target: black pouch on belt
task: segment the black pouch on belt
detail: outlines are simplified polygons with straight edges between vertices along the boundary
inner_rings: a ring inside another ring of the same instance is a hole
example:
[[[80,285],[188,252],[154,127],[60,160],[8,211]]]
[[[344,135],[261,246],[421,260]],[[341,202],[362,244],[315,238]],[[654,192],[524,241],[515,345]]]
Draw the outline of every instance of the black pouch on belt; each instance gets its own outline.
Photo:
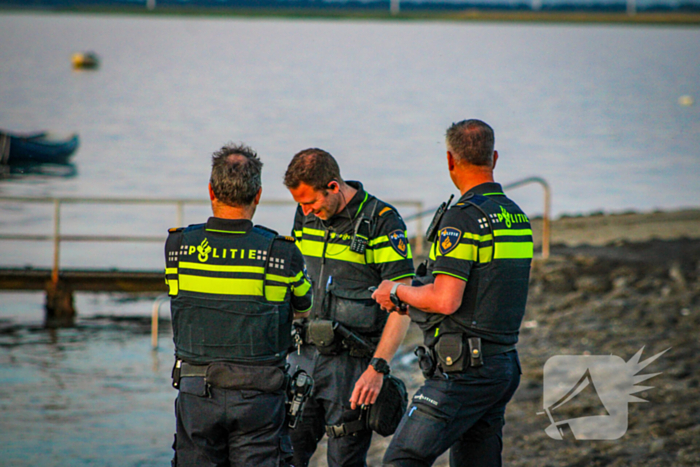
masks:
[[[470,366],[464,353],[464,342],[462,333],[448,333],[441,336],[435,347],[436,354],[442,371],[445,373],[459,372]]]
[[[270,366],[250,366],[223,362],[210,363],[207,369],[205,378],[206,382],[213,387],[227,389],[244,389],[257,390],[265,392],[274,392],[283,388],[286,382],[285,373],[281,368]]]
[[[306,337],[308,343],[314,345],[318,350],[321,355],[335,355],[337,352],[337,346],[335,336],[335,329],[333,321],[327,320],[313,320],[307,323]]]

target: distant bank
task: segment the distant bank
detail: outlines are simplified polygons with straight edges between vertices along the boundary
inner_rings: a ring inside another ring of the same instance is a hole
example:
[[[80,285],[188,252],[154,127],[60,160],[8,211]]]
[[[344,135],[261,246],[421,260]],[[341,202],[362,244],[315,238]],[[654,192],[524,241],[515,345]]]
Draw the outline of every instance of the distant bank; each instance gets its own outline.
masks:
[[[0,14],[13,12],[115,14],[166,16],[234,17],[354,20],[484,22],[559,23],[604,23],[617,24],[700,25],[700,5],[691,4],[680,9],[665,8],[649,9],[630,14],[618,5],[604,5],[582,6],[569,4],[537,10],[518,4],[510,8],[502,5],[491,6],[484,4],[464,9],[407,9],[392,13],[389,9],[331,6],[325,6],[320,8],[287,6],[278,7],[264,6],[259,7],[171,5],[159,5],[150,11],[144,4],[109,4],[102,5],[78,3],[64,4],[56,2],[40,2],[24,3],[0,0]]]

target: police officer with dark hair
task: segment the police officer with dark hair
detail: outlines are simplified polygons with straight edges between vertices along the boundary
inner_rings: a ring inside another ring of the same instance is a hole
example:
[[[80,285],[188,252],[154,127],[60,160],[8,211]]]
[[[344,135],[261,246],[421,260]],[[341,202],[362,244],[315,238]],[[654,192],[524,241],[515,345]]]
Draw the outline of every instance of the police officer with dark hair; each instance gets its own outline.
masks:
[[[426,381],[416,393],[385,454],[383,462],[387,466],[429,466],[445,451],[450,448],[450,466],[501,466],[502,436],[505,408],[518,386],[521,370],[515,346],[526,305],[530,265],[533,254],[532,233],[528,218],[492,178],[498,155],[494,148],[494,133],[490,126],[480,120],[466,120],[450,126],[446,134],[448,168],[452,180],[463,196],[437,222],[427,268],[419,267],[414,287],[384,281],[372,297],[385,309],[392,310],[401,302],[410,305],[410,317],[423,330],[425,346],[416,350]]]
[[[176,403],[176,431],[174,466],[276,466],[287,465],[291,458],[291,445],[285,424],[285,360],[291,344],[292,318],[305,316],[312,306],[312,289],[306,275],[303,258],[291,237],[282,237],[262,226],[253,226],[251,221],[261,196],[261,162],[254,151],[245,145],[228,145],[213,154],[209,191],[213,213],[206,223],[171,230],[166,243],[166,281],[169,286],[176,359],[172,383],[179,391]]]
[[[366,192],[361,183],[342,180],[337,162],[328,152],[314,147],[295,154],[287,169],[284,182],[298,204],[293,231],[308,266],[316,299],[309,319],[304,321],[303,336],[298,339],[298,351],[291,353],[288,359],[292,369],[299,366],[312,375],[315,381],[314,391],[306,407],[300,425],[291,431],[295,467],[306,467],[324,433],[329,435],[327,457],[328,466],[365,466],[372,433],[358,420],[361,413],[360,406],[372,404],[376,401],[392,359],[410,324],[408,317],[392,313],[389,317],[371,298],[369,287],[378,285],[383,279],[409,283],[414,270],[404,222],[394,208]]]

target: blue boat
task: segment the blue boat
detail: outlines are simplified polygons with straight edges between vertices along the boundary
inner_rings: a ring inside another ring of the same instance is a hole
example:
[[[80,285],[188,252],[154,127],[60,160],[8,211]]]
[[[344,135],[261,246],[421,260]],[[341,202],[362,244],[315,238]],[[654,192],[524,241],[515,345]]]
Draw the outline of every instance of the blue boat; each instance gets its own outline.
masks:
[[[66,138],[57,138],[46,132],[42,132],[24,135],[11,133],[0,130],[0,164],[6,165],[34,163],[47,163],[66,164],[79,145],[79,138],[76,133]]]

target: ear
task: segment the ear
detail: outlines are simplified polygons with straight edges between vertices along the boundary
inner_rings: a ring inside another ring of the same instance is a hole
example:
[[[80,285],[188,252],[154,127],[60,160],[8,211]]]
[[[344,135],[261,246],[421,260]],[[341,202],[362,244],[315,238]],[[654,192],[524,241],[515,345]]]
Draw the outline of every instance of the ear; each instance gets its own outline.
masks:
[[[210,182],[208,185],[209,194],[211,202],[212,201],[216,200],[216,197],[214,193]]]
[[[493,159],[492,170],[495,169],[497,161],[499,156],[498,157],[498,152],[494,150]]]
[[[456,161],[455,158],[452,153],[448,150],[447,152],[447,156],[448,168],[450,172],[454,170],[456,165]]]
[[[259,204],[261,197],[262,191],[262,187],[260,187],[254,199],[253,204],[253,205],[257,206]]]
[[[340,188],[340,186],[337,180],[335,180],[335,179],[328,183],[327,188],[329,190],[334,193],[334,194],[339,192]]]

